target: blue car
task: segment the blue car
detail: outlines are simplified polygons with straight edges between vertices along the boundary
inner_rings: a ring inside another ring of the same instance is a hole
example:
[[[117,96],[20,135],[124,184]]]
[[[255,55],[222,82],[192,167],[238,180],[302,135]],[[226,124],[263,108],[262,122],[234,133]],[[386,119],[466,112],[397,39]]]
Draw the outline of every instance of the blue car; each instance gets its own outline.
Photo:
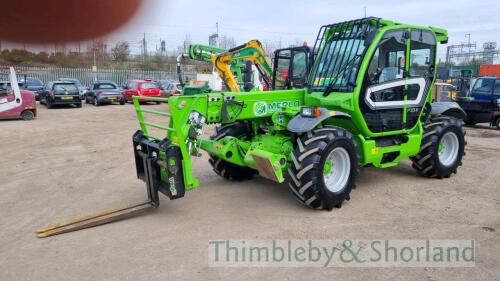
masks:
[[[492,77],[479,77],[475,82],[469,96],[465,98],[457,100],[458,103],[467,114],[465,121],[466,125],[474,125],[478,123],[492,123],[492,112],[500,110],[500,78]]]
[[[500,98],[500,78],[492,77],[481,77],[476,80],[471,92],[470,96],[474,98],[475,100],[480,101],[485,101],[490,102]]]

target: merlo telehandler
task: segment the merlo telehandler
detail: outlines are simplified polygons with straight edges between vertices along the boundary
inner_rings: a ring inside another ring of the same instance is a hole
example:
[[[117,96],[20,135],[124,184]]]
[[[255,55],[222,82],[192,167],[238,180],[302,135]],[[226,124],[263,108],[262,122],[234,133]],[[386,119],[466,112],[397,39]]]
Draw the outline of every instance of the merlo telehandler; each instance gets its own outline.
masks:
[[[305,88],[288,90],[212,93],[201,95],[172,97],[168,100],[170,112],[161,112],[141,108],[139,102],[135,100],[140,129],[133,136],[133,147],[138,177],[146,182],[149,198],[142,206],[134,205],[133,210],[159,206],[158,191],[173,199],[181,198],[188,191],[198,187],[199,183],[192,169],[191,157],[197,157],[205,150],[210,156],[209,162],[215,173],[230,181],[244,181],[258,175],[280,183],[287,183],[291,193],[299,202],[311,208],[329,210],[340,207],[345,200],[349,200],[360,168],[367,166],[390,168],[407,159],[411,159],[413,168],[423,177],[443,179],[455,174],[462,163],[466,142],[462,122],[466,114],[454,103],[441,103],[435,108],[432,103],[432,90],[436,75],[437,47],[439,43],[447,43],[447,30],[434,27],[410,25],[377,18],[364,18],[356,20],[322,26],[314,45],[314,64],[308,74]],[[66,224],[61,228],[54,227],[39,231],[41,237],[74,230]],[[167,124],[150,123],[144,118],[150,114],[170,117]],[[215,134],[209,138],[202,138],[203,127],[208,124],[217,125]],[[154,135],[149,128],[163,129],[166,135]],[[97,223],[82,222],[91,226],[110,219],[96,217]]]

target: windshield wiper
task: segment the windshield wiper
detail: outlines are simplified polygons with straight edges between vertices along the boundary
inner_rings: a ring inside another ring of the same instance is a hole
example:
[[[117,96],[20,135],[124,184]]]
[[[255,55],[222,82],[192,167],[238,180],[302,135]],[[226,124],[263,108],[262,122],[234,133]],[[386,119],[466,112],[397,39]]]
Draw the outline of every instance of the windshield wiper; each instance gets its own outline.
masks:
[[[331,81],[330,82],[323,93],[323,96],[327,96],[332,92],[337,89],[339,89],[343,87],[338,87],[335,85],[338,81],[340,76],[344,76],[346,71],[350,66],[354,65],[359,58],[361,58],[361,55],[356,55],[349,61],[345,64],[343,68],[342,68],[338,71],[338,75]],[[347,84],[349,86],[355,86],[355,84],[349,81]]]

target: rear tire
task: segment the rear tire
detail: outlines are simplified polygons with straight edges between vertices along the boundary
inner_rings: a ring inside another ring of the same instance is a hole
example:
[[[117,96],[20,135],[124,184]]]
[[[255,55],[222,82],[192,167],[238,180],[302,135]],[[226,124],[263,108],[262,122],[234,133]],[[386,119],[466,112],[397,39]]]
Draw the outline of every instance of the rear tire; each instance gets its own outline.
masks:
[[[248,180],[252,179],[254,175],[258,173],[256,170],[247,167],[243,167],[226,161],[220,158],[213,155],[210,155],[209,163],[211,164],[215,173],[224,178],[231,181],[241,181]],[[243,122],[238,122],[228,125],[220,126],[216,127],[216,133],[210,138],[213,140],[219,140],[227,136],[237,137],[243,139],[251,139],[251,127],[249,122],[241,121]]]
[[[496,128],[500,130],[500,118],[497,119],[495,124]]]
[[[357,152],[357,144],[351,133],[342,128],[330,126],[326,126],[309,132],[301,138],[297,139],[297,146],[291,155],[293,163],[289,165],[287,179],[294,196],[302,203],[310,208],[331,210],[335,207],[340,208],[344,200],[349,200],[351,190],[355,188],[355,178],[357,174],[357,169],[359,161],[359,156]]]
[[[25,121],[29,121],[33,120],[35,116],[33,111],[29,110],[26,110],[21,113],[21,118]]]
[[[462,121],[453,117],[441,117],[433,118],[430,122],[426,124],[421,147],[419,154],[412,158],[413,163],[412,166],[421,176],[441,179],[450,177],[452,173],[457,173],[458,167],[462,165],[462,159],[465,154],[465,144],[466,146],[465,136],[466,132],[462,125]]]

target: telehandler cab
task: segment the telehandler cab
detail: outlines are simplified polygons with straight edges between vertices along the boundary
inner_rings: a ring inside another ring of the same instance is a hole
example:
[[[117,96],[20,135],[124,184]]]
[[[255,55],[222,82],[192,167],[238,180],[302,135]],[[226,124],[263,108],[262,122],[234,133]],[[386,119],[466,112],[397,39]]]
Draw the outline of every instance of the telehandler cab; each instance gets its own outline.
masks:
[[[439,107],[433,107],[431,94],[436,74],[437,43],[447,43],[447,31],[439,28],[404,24],[377,18],[365,18],[321,27],[314,48],[314,65],[309,73],[306,88],[300,89],[269,91],[211,93],[202,95],[172,97],[168,100],[170,113],[141,109],[137,98],[135,102],[140,128],[132,137],[138,178],[146,181],[149,199],[141,208],[155,207],[159,205],[158,191],[173,199],[181,198],[188,191],[198,187],[199,183],[192,170],[191,157],[200,155],[202,150],[208,152],[214,172],[227,180],[236,181],[248,180],[257,174],[280,183],[287,181],[292,195],[309,208],[329,210],[340,207],[345,200],[349,200],[359,168],[366,166],[381,168],[393,167],[403,160],[410,158],[416,171],[425,178],[449,178],[462,163],[466,143],[461,120],[466,116],[459,107],[441,102]],[[76,227],[66,224],[60,228],[55,227],[39,231],[42,237],[85,227],[86,221]],[[143,118],[147,113],[169,117],[168,125],[148,122]],[[216,133],[210,138],[202,138],[202,131],[205,124],[217,124]],[[88,226],[109,222],[109,216],[102,219],[95,215]],[[155,135],[149,131],[150,127],[164,130],[167,135]],[[136,204],[123,211],[138,209]],[[156,102],[166,99],[150,98]]]

